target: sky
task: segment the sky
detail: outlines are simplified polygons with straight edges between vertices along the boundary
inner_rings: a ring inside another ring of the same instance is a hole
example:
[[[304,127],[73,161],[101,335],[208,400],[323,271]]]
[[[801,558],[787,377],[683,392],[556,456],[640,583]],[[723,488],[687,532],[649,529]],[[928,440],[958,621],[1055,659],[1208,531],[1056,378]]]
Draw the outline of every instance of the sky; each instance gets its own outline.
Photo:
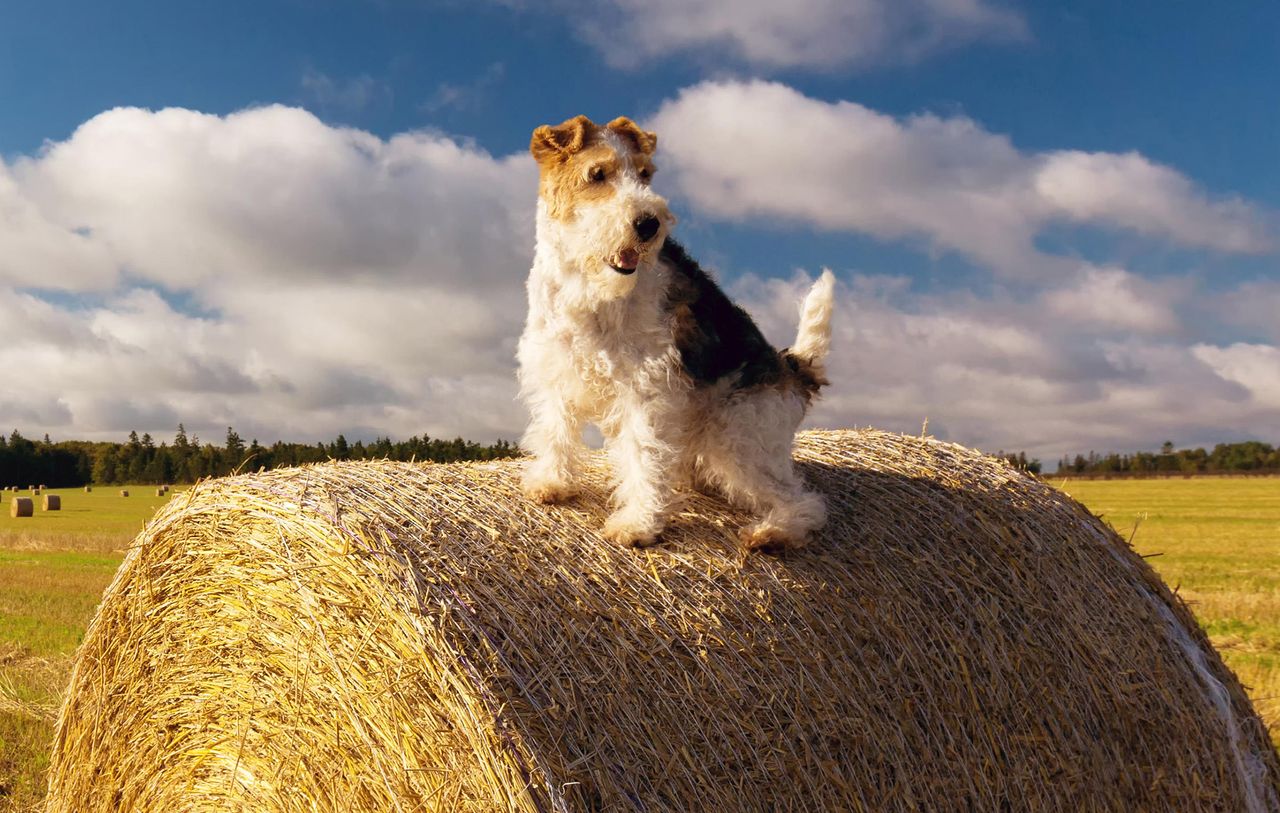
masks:
[[[0,427],[57,439],[123,440],[132,429],[168,440],[178,427],[217,443],[229,427],[260,442],[429,436],[518,439],[527,415],[516,397],[514,348],[525,315],[524,281],[532,255],[536,170],[526,148],[533,128],[584,113],[601,122],[626,114],[659,134],[655,185],[681,219],[675,234],[780,347],[792,341],[800,296],[823,267],[839,279],[829,386],[806,425],[921,432],[986,450],[1023,450],[1051,464],[1064,454],[1280,439],[1280,55],[1280,3],[1024,2],[978,0],[271,0],[204,2],[6,0],[0,25]]]

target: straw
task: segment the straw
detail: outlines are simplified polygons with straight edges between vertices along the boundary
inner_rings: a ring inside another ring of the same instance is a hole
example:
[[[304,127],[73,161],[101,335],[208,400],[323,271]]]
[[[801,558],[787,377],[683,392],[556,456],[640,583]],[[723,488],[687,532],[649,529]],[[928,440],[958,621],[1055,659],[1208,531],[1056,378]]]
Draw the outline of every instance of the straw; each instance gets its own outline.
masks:
[[[692,496],[655,549],[622,549],[600,539],[609,472],[594,458],[579,501],[550,509],[520,496],[518,461],[445,466],[351,461],[206,481],[172,500],[136,540],[88,630],[60,716],[50,768],[49,811],[627,811],[1276,810],[1280,779],[1276,754],[1244,692],[1181,603],[1115,533],[1070,498],[990,457],[928,438],[846,431],[803,433],[795,448],[801,472],[829,501],[831,521],[807,549],[779,558],[742,552],[735,531],[750,518],[709,497]]]

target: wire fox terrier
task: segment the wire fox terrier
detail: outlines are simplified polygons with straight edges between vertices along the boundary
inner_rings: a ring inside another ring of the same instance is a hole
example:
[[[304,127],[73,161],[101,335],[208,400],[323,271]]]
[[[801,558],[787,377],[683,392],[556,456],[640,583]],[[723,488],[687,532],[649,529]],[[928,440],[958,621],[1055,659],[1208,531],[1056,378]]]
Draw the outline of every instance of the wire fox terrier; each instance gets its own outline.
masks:
[[[771,347],[747,313],[739,309],[667,233],[676,221],[663,198],[650,189],[656,136],[623,117],[601,126],[581,115],[558,125],[535,129],[530,148],[540,170],[535,256],[527,285],[530,313],[518,349],[520,392],[532,415],[522,443],[534,456],[524,472],[523,487],[529,497],[547,503],[569,499],[584,449],[583,424],[591,421],[600,427],[614,472],[613,511],[602,533],[619,544],[642,546],[655,543],[676,500],[677,487],[690,485],[719,492],[731,502],[763,516],[739,532],[749,549],[799,547],[826,519],[824,499],[805,488],[794,470],[791,453],[794,434],[810,402],[825,383],[822,362],[829,349],[834,277],[826,270],[804,299],[796,344],[781,352]]]

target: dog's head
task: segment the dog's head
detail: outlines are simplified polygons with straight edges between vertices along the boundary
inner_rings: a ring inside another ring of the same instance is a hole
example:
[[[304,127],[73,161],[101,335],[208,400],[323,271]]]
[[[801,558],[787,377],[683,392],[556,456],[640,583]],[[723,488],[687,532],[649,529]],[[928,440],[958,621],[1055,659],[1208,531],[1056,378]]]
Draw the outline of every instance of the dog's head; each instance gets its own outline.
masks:
[[[559,125],[538,127],[532,134],[530,149],[541,171],[539,193],[549,219],[565,247],[576,257],[579,266],[614,293],[624,293],[634,286],[634,275],[650,267],[674,222],[665,200],[649,188],[655,168],[652,159],[657,140],[655,133],[645,131],[624,116],[600,127],[585,116],[578,116]]]

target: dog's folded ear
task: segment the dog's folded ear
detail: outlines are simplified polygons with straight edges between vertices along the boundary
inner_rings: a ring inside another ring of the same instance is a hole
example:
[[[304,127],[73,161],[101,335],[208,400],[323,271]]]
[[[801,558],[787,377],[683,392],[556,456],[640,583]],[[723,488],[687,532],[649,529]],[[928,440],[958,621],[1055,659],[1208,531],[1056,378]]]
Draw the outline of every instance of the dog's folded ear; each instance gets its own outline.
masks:
[[[569,156],[582,149],[597,126],[586,115],[579,115],[555,126],[543,125],[535,129],[531,138],[530,151],[535,159],[540,163],[550,160],[560,160]]]
[[[657,143],[657,136],[654,132],[642,130],[634,121],[626,117],[618,117],[607,124],[606,128],[631,142],[638,151],[646,155],[650,155],[655,151]]]

